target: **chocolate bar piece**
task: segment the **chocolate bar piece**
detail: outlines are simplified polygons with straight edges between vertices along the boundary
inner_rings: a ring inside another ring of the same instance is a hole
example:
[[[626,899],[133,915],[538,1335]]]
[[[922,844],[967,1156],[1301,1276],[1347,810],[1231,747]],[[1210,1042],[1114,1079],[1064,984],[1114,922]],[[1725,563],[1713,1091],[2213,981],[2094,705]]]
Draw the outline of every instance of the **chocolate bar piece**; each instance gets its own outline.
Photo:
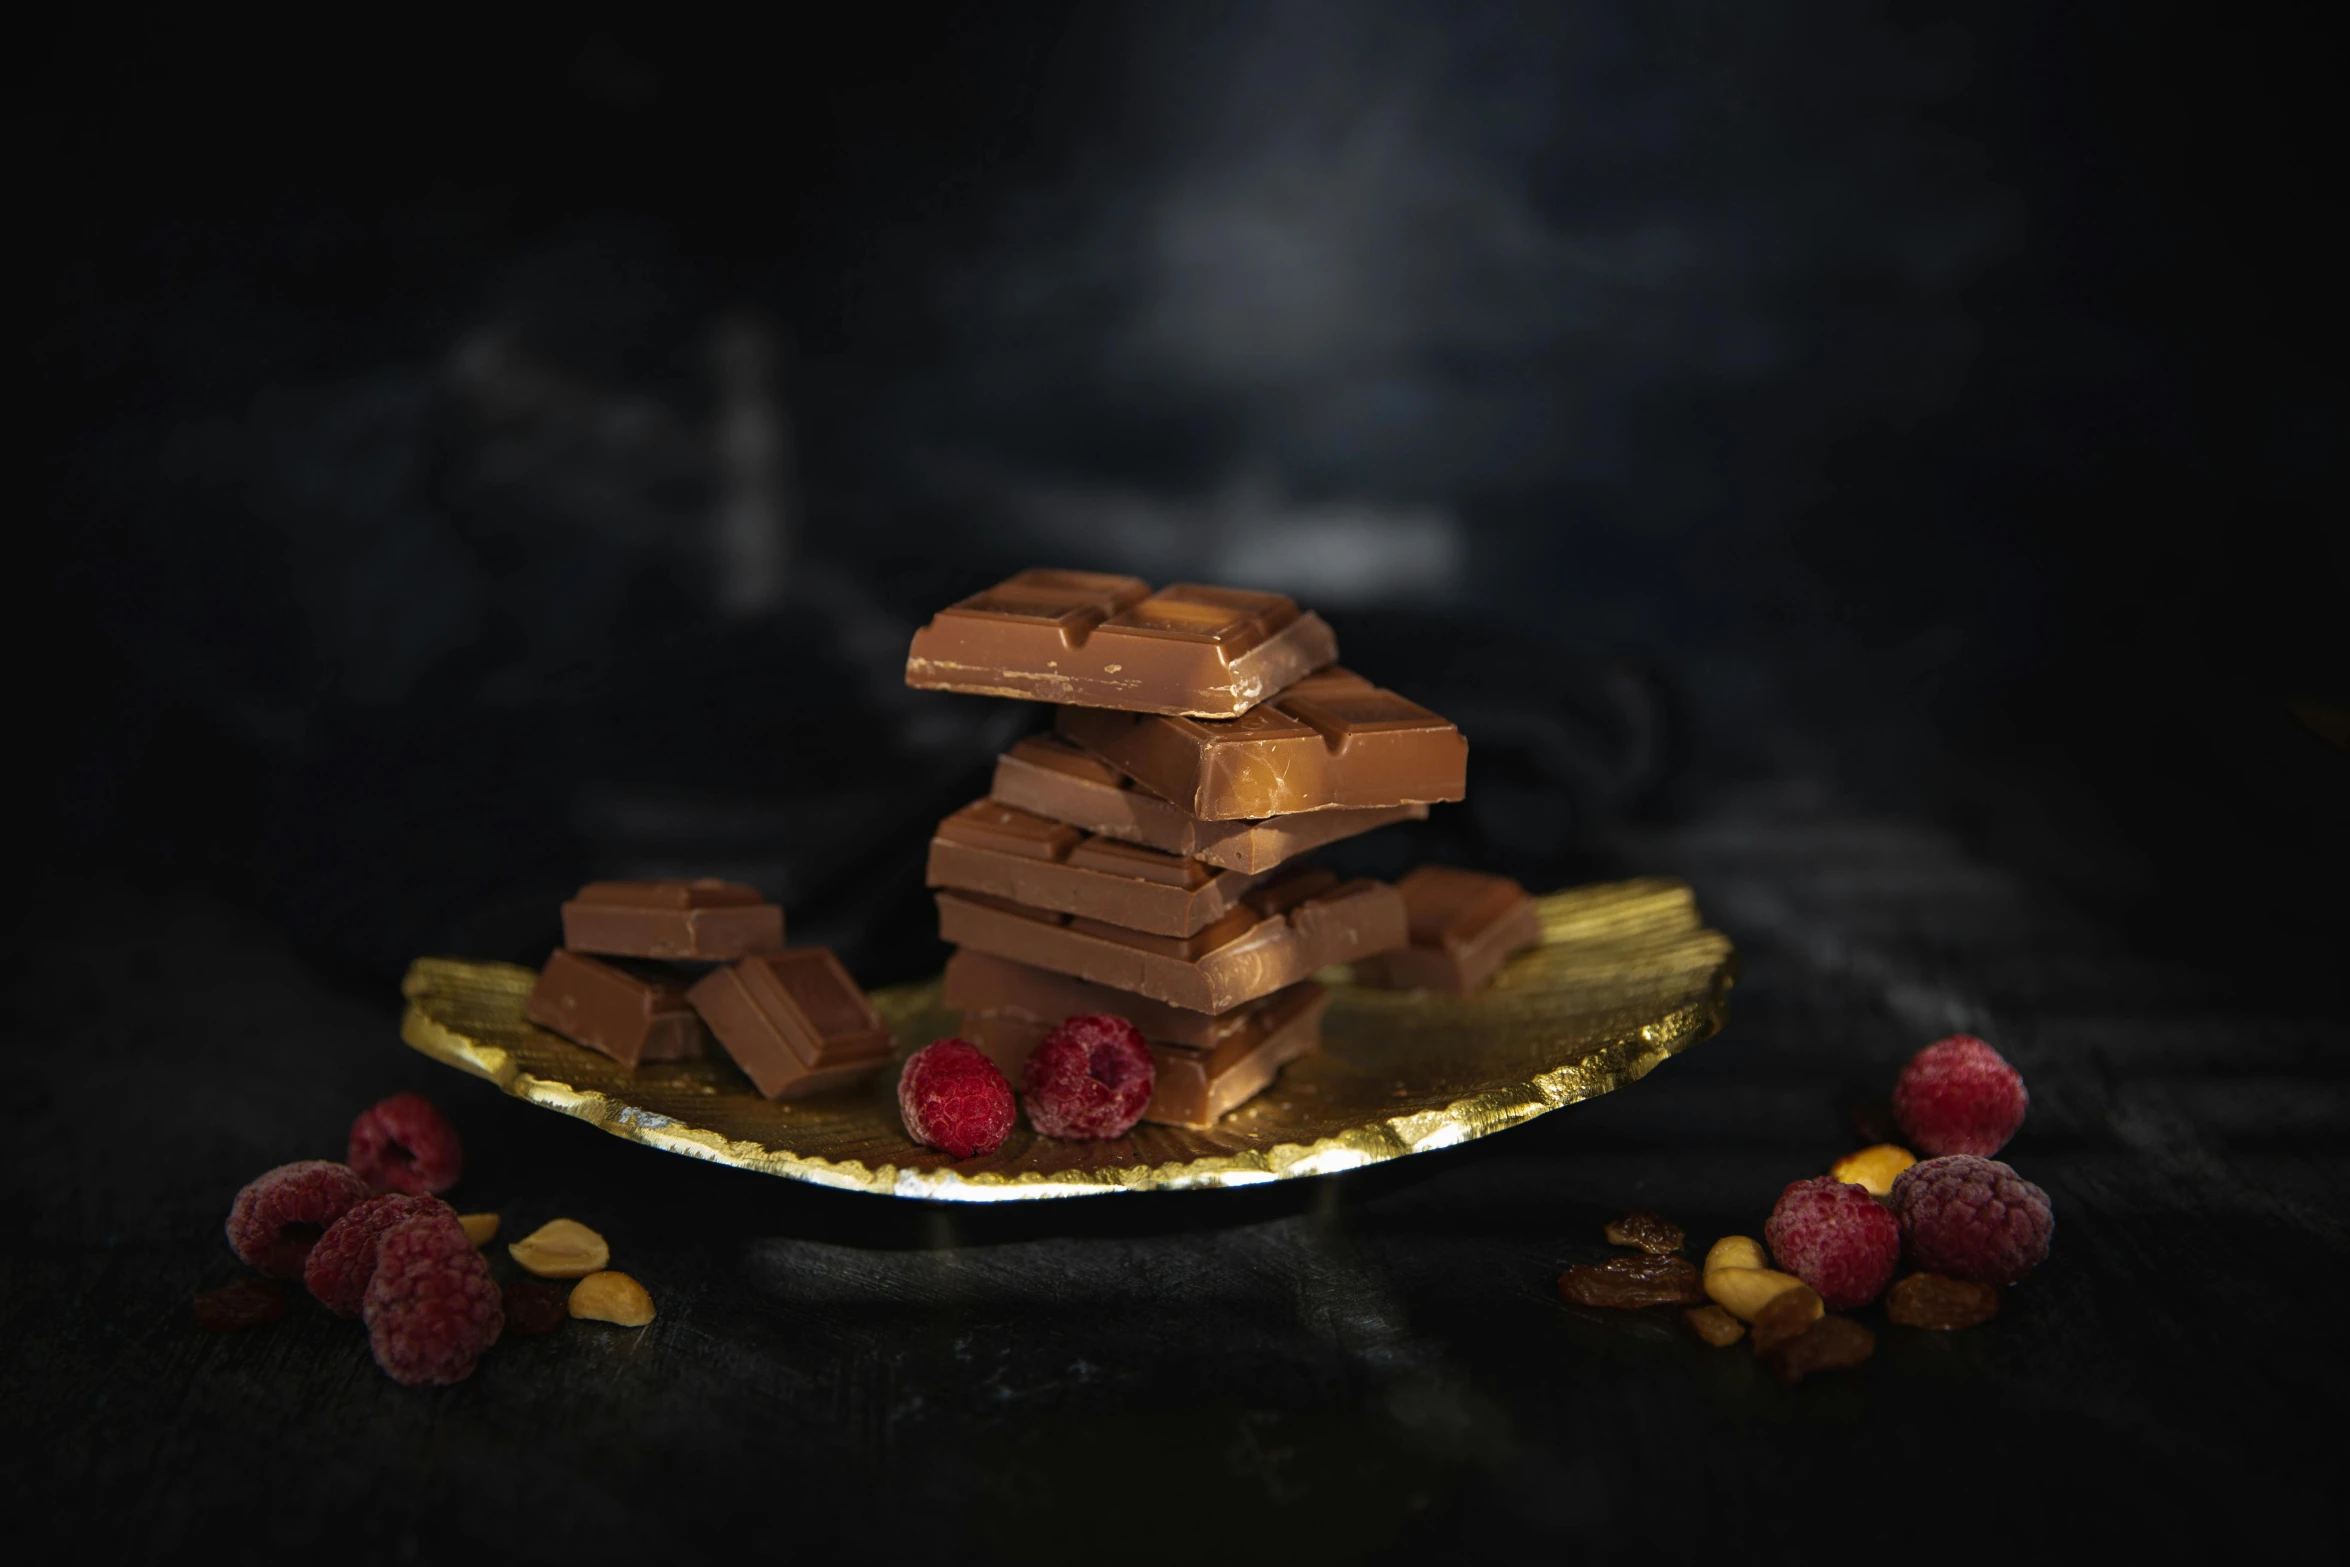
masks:
[[[1024,738],[998,758],[990,797],[1003,803],[1091,831],[1224,868],[1252,873],[1269,872],[1298,854],[1399,821],[1426,819],[1427,804],[1411,804],[1373,809],[1334,808],[1256,821],[1205,821],[1153,795],[1104,761],[1057,735]]]
[[[1202,1049],[1150,1041],[1154,1066],[1154,1090],[1142,1118],[1147,1121],[1203,1129],[1268,1086],[1284,1066],[1316,1047],[1328,996],[1324,986],[1308,981],[1241,1012],[1241,1022],[1214,1046]],[[985,1053],[1017,1084],[1025,1060],[1055,1024],[1010,1013],[965,1012],[961,1020],[962,1035]]]
[[[528,1019],[633,1069],[641,1062],[697,1059],[703,1054],[705,1038],[702,1024],[689,1005],[682,981],[646,966],[602,959],[559,949],[549,959],[524,1007]]]
[[[757,954],[708,974],[688,991],[688,999],[727,1052],[766,1098],[797,1098],[844,1086],[866,1075],[890,1055],[893,1038],[864,995],[826,948],[806,948]]]
[[[1254,819],[1336,808],[1373,809],[1461,800],[1465,792],[1466,741],[1450,722],[1341,668],[1304,678],[1284,694],[1234,719],[1220,721],[1063,707],[1055,720],[1060,733],[1179,808],[1212,822]]]
[[[783,912],[750,886],[705,878],[590,883],[562,906],[565,947],[574,951],[645,958],[723,961],[783,946]]]
[[[1393,887],[1363,879],[1340,885],[1328,871],[1300,867],[1253,888],[1234,911],[1187,939],[1156,936],[974,894],[943,890],[936,894],[942,939],[1017,962],[1066,974],[1199,1012],[1220,1013],[1305,978],[1325,965],[1355,960],[1403,944],[1407,936],[1401,895]]]
[[[1420,988],[1458,994],[1484,986],[1510,956],[1541,944],[1541,929],[1533,899],[1512,879],[1430,864],[1414,870],[1397,883],[1407,909],[1410,944],[1365,960],[1356,966],[1358,980],[1394,989]]]
[[[1157,713],[1235,717],[1336,658],[1336,638],[1324,622],[1283,595],[1185,583],[1152,592],[1139,578],[1036,568],[941,611],[913,637],[906,668],[906,683],[915,687]]]
[[[974,950],[960,948],[947,959],[942,986],[942,1003],[948,1008],[971,1013],[997,1013],[1054,1023],[1072,1016],[1106,1013],[1127,1017],[1152,1041],[1202,1048],[1212,1047],[1243,1020],[1248,1008],[1220,1014],[1203,1013]]]
[[[1087,835],[1078,829],[984,798],[942,820],[930,846],[926,884],[984,893],[1039,908],[1089,917],[1130,929],[1171,936],[1189,936],[1229,912],[1259,878],[1111,838]]]

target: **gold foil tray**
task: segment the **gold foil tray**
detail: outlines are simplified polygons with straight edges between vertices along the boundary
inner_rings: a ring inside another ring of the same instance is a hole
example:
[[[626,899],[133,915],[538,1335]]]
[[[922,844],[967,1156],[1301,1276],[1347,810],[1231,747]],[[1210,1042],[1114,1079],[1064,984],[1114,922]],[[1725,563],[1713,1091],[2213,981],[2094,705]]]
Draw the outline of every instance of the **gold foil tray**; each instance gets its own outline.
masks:
[[[1702,926],[1689,888],[1677,882],[1649,879],[1571,889],[1538,900],[1544,944],[1513,959],[1485,990],[1465,998],[1357,987],[1340,968],[1320,976],[1333,990],[1320,1051],[1289,1066],[1271,1087],[1206,1131],[1145,1124],[1117,1142],[1063,1142],[1036,1136],[1023,1120],[994,1155],[957,1162],[906,1137],[895,1099],[895,1063],[858,1088],[797,1102],[768,1102],[724,1058],[624,1069],[523,1019],[534,971],[502,963],[423,957],[406,974],[403,1040],[423,1053],[494,1082],[510,1094],[655,1148],[817,1184],[902,1197],[967,1201],[1073,1197],[1107,1192],[1244,1185],[1345,1170],[1469,1141],[1638,1080],[1664,1059],[1719,1030],[1737,961],[1727,938]],[[933,980],[875,991],[871,999],[898,1037],[897,1060],[957,1027]]]

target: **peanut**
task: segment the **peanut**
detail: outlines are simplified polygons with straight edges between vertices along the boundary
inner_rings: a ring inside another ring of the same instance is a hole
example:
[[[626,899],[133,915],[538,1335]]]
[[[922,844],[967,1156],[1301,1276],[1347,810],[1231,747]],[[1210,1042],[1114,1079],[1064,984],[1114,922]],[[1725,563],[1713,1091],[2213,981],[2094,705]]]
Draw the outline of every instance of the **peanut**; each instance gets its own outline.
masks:
[[[618,1271],[597,1271],[582,1277],[570,1293],[568,1308],[571,1317],[608,1322],[625,1327],[640,1327],[652,1322],[656,1314],[652,1299],[642,1285],[631,1276]]]
[[[499,1215],[491,1212],[460,1215],[459,1221],[472,1245],[478,1249],[483,1247],[496,1237],[499,1226]]]
[[[1844,1156],[1832,1165],[1829,1174],[1840,1182],[1860,1185],[1877,1197],[1888,1196],[1896,1176],[1917,1162],[1908,1150],[1892,1144],[1878,1144]]]
[[[603,1269],[610,1259],[609,1248],[602,1235],[570,1219],[555,1219],[509,1247],[510,1256],[522,1267],[537,1276],[551,1278],[580,1278]]]
[[[1717,1267],[1704,1276],[1705,1292],[1717,1303],[1743,1321],[1752,1322],[1763,1307],[1786,1290],[1804,1287],[1802,1281],[1794,1276],[1766,1268]]]
[[[1751,1237],[1733,1235],[1721,1238],[1707,1251],[1702,1270],[1707,1276],[1721,1268],[1768,1269],[1770,1260],[1761,1245]]]

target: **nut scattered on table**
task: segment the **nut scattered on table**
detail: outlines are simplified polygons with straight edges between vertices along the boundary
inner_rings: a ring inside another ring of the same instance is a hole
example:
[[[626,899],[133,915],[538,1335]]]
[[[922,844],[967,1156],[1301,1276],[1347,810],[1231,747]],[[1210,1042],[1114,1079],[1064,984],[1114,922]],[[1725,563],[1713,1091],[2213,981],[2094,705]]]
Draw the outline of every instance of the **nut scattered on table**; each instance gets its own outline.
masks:
[[[1915,1156],[1906,1149],[1894,1144],[1882,1143],[1850,1153],[1834,1162],[1828,1174],[1838,1182],[1861,1185],[1873,1196],[1882,1198],[1889,1195],[1894,1180],[1901,1172],[1917,1162]]]
[[[1795,1276],[1767,1268],[1719,1267],[1705,1273],[1703,1282],[1705,1293],[1735,1316],[1750,1323],[1763,1308],[1784,1291],[1808,1287]]]
[[[1714,1347],[1725,1347],[1737,1341],[1745,1331],[1744,1326],[1733,1316],[1718,1305],[1710,1304],[1691,1308],[1684,1313],[1685,1319],[1696,1335]]]
[[[1902,1325],[1942,1331],[1970,1328],[1993,1319],[1999,1308],[1999,1291],[1993,1286],[1931,1273],[1914,1273],[1896,1283],[1886,1297],[1885,1310],[1889,1320]]]
[[[1770,1268],[1770,1259],[1760,1243],[1751,1237],[1740,1235],[1724,1236],[1709,1249],[1703,1263],[1703,1270],[1708,1276],[1721,1268],[1766,1269]]]
[[[495,1213],[474,1213],[459,1215],[459,1221],[470,1242],[478,1249],[486,1246],[497,1234],[500,1222],[499,1216]]]
[[[1653,1255],[1668,1255],[1678,1251],[1686,1238],[1681,1227],[1648,1210],[1635,1210],[1604,1226],[1605,1239],[1613,1245],[1632,1247]]]
[[[1754,1314],[1751,1324],[1755,1351],[1759,1355],[1767,1355],[1807,1331],[1825,1313],[1822,1297],[1808,1285],[1779,1292]]]
[[[570,1294],[568,1306],[570,1317],[602,1321],[625,1327],[641,1327],[655,1319],[655,1308],[649,1293],[632,1276],[616,1271],[598,1271],[581,1278]]]
[[[611,1258],[605,1238],[583,1224],[567,1219],[555,1219],[509,1247],[509,1252],[517,1264],[537,1276],[551,1278],[581,1278],[603,1269]]]

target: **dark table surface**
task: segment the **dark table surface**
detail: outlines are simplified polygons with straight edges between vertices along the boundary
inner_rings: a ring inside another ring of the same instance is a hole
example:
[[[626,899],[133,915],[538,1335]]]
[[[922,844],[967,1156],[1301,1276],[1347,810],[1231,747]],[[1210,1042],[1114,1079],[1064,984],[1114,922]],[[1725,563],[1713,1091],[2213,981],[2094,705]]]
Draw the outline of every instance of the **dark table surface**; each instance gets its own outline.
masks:
[[[16,1518],[100,1558],[180,1558],[200,1548],[430,1560],[473,1546],[531,1559],[598,1560],[731,1546],[859,1559],[1513,1554],[1528,1547],[1609,1558],[1696,1554],[1708,1540],[1773,1558],[1855,1547],[1936,1556],[2031,1543],[2151,1549],[2284,1540],[2339,1520],[2338,1449],[2321,1431],[2350,1388],[2333,1288],[2346,1263],[2345,1029],[2326,974],[2179,957],[2027,875],[2066,835],[2010,840],[1855,805],[1798,776],[1719,788],[1660,824],[1611,829],[1598,868],[1684,876],[1743,955],[1728,1029],[1632,1087],[1478,1144],[1351,1175],[1242,1192],[1102,1198],[993,1211],[839,1195],[659,1154],[514,1101],[404,1049],[391,990],[323,980],[282,930],[202,889],[82,878],[45,888],[8,992],[15,1087],[0,1397],[24,1443],[8,1468]],[[2027,1075],[2032,1115],[2005,1156],[2054,1197],[2055,1250],[1987,1327],[1950,1336],[1885,1326],[1868,1365],[1785,1389],[1745,1349],[1703,1347],[1669,1311],[1625,1315],[1559,1304],[1560,1268],[1606,1254],[1600,1224],[1633,1205],[1664,1211],[1693,1234],[1756,1233],[1778,1189],[1857,1145],[1849,1118],[1923,1042],[1959,1029],[1990,1037]],[[196,1330],[189,1298],[238,1276],[219,1224],[238,1185],[275,1162],[338,1154],[355,1109],[400,1088],[443,1104],[469,1149],[459,1207],[500,1212],[510,1237],[561,1214],[594,1224],[660,1305],[642,1332],[585,1324],[498,1346],[461,1387],[407,1391],[375,1370],[360,1331],[299,1298],[281,1324],[231,1337]]]

